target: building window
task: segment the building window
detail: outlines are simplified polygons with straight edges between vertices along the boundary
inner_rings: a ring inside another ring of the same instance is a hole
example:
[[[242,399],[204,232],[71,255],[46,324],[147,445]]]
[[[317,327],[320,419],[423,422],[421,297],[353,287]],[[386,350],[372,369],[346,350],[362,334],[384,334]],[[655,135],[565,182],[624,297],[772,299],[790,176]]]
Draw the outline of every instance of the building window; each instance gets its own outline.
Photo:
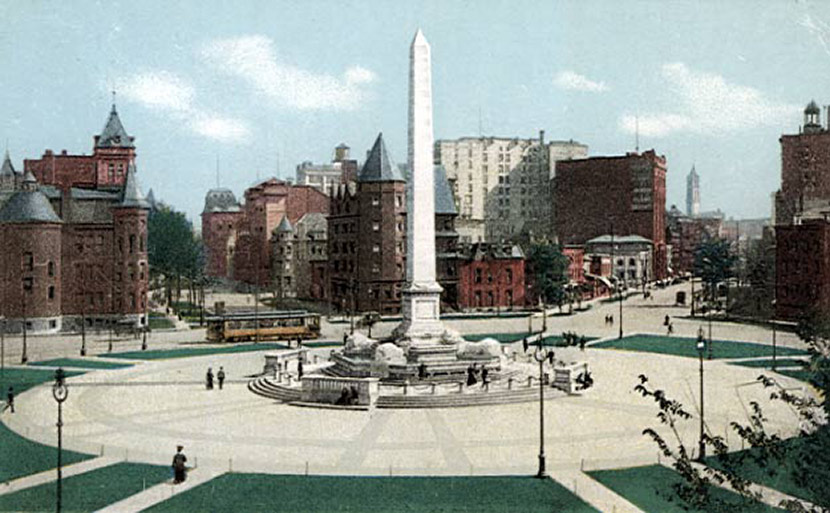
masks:
[[[22,265],[24,271],[33,271],[33,253],[29,252],[25,252],[23,256]]]
[[[53,300],[55,295],[55,287],[53,286],[49,286],[47,290],[47,296],[49,300]]]
[[[29,277],[27,277],[23,279],[23,290],[26,292],[31,293],[33,286],[33,278]]]
[[[402,195],[396,195],[396,207],[398,207],[399,208],[403,206],[403,199]]]
[[[48,275],[49,277],[53,277],[55,274],[55,267],[54,262],[50,261],[49,261],[47,265],[47,269]]]
[[[513,280],[513,273],[512,269],[506,269],[506,281],[508,284],[512,284]]]
[[[380,202],[379,198],[375,196],[373,196],[371,200],[372,207],[373,206],[379,206]]]
[[[380,246],[376,244],[372,247],[373,254],[374,253],[379,253],[380,251]]]
[[[380,266],[378,263],[374,263],[372,266],[372,272],[375,273],[379,273],[380,271]]]
[[[482,270],[480,269],[475,269],[475,273],[474,280],[475,283],[481,283],[482,281]]]
[[[380,230],[380,224],[377,222],[373,222],[372,227],[373,231],[377,232],[378,231]]]

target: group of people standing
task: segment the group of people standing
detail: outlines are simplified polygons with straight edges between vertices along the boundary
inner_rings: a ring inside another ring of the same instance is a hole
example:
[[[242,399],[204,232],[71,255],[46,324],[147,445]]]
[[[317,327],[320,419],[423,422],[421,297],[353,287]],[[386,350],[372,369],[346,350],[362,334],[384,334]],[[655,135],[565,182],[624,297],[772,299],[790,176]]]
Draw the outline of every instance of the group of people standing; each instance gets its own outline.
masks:
[[[211,391],[214,387],[214,375],[212,370],[213,369],[209,367],[207,371],[206,378],[206,389]],[[223,384],[225,380],[226,374],[225,376],[224,368],[220,366],[218,373],[216,375],[216,379],[218,383],[218,387],[220,390],[223,388]]]
[[[477,383],[480,379],[483,386],[489,382],[489,369],[484,365],[479,369],[475,363],[474,363],[467,367],[467,380],[466,382],[467,386],[471,386]]]

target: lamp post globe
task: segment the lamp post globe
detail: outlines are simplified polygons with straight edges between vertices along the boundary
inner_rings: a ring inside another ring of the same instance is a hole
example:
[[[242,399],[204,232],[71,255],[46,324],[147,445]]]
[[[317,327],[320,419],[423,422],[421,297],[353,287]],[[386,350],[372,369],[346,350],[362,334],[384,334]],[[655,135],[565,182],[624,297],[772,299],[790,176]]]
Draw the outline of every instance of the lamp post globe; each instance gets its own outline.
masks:
[[[68,396],[68,389],[65,382],[65,373],[63,368],[58,368],[55,372],[55,382],[52,388],[52,394],[58,405],[58,418],[57,423],[58,441],[57,464],[56,499],[56,511],[60,513],[62,508],[62,428],[63,424],[62,419],[62,405]]]

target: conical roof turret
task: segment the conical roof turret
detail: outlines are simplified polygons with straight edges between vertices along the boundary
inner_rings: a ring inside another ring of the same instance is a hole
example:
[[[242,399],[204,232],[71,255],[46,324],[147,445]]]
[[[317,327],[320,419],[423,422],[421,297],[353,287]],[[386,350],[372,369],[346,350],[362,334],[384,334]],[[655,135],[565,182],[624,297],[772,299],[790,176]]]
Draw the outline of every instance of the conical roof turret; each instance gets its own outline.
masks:
[[[100,135],[96,137],[96,148],[134,148],[133,142],[134,138],[128,135],[121,122],[117,112],[114,102],[112,108],[105,126]]]
[[[12,176],[16,174],[16,172],[11,161],[8,149],[5,152],[4,161],[3,159],[2,167],[0,167],[0,176]]]
[[[277,228],[277,232],[281,232],[285,233],[286,232],[290,233],[293,232],[293,228],[289,220],[287,215],[284,215],[280,223]]]
[[[382,133],[379,133],[358,177],[358,181],[363,182],[394,181],[406,181],[399,169],[390,158],[383,139]]]
[[[150,205],[144,197],[137,182],[135,165],[130,162],[128,169],[124,187],[122,194],[122,199],[118,207],[125,208],[136,208],[149,209]]]

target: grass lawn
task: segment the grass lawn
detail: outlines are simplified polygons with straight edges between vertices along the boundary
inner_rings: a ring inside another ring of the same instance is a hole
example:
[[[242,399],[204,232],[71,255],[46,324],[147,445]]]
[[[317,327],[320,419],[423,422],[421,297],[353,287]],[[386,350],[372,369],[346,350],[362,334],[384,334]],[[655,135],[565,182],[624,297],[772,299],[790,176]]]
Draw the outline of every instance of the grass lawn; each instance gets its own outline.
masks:
[[[501,343],[511,343],[522,340],[525,337],[533,335],[533,333],[525,332],[518,332],[516,333],[496,333],[472,334],[462,335],[465,340],[476,342],[488,338],[492,338]]]
[[[565,347],[567,346],[564,339],[561,335],[555,335],[553,336],[548,336],[543,338],[541,342],[543,347],[547,346],[560,347]],[[587,343],[597,339],[595,337],[584,337]],[[535,346],[539,345],[538,342],[533,342],[528,345]],[[577,340],[581,337],[577,336]]]
[[[674,493],[671,483],[680,482],[681,478],[676,472],[660,465],[588,472],[590,476],[647,513],[682,513],[700,510],[686,510]],[[733,502],[737,507],[740,503],[741,499],[739,495],[733,492],[719,488],[713,486],[712,491],[713,496],[723,500]],[[760,503],[742,505],[740,511],[748,513],[761,513],[785,511]],[[711,511],[720,511],[713,508]]]
[[[460,512],[481,513],[519,511],[526,513],[577,513],[597,511],[554,481],[523,477],[363,477],[297,476],[254,474],[226,474],[146,510],[151,512],[207,511],[262,512],[303,512],[308,513],[351,512],[382,512],[386,513],[407,512]]]
[[[149,317],[149,326],[151,330],[156,329],[170,329],[175,328],[175,323],[162,314],[153,312],[150,312]]]
[[[736,471],[743,477],[751,481],[796,497],[810,501],[816,500],[808,491],[798,485],[791,474],[793,469],[791,458],[795,458],[797,453],[790,453],[790,458],[785,458],[781,461],[771,458],[767,466],[763,466],[751,457],[741,457],[760,453],[760,449],[752,448],[726,455],[730,460],[736,462]],[[789,448],[794,449],[804,442],[802,438],[790,438],[783,443]],[[717,457],[711,456],[706,459],[706,463],[713,468],[723,468],[723,464]]]
[[[180,358],[216,354],[235,353],[266,350],[287,349],[288,346],[276,343],[260,343],[258,344],[251,343],[247,344],[231,345],[187,348],[182,348],[162,350],[133,351],[117,353],[110,353],[102,356],[113,358],[147,360]]]
[[[170,467],[144,464],[120,463],[63,479],[62,486],[62,512],[85,512],[94,511],[132,495],[140,492],[146,487],[152,486],[170,478]],[[0,511],[53,511],[55,507],[55,483],[51,482],[0,496]]]
[[[55,468],[57,461],[57,449],[52,447],[28,440],[9,429],[6,425],[0,422],[0,483]],[[92,458],[93,456],[64,450],[62,456],[64,465],[74,463]]]
[[[698,358],[695,338],[672,337],[656,335],[634,335],[620,339],[608,340],[594,344],[591,348],[606,348],[674,355]],[[712,344],[712,358],[721,359],[763,357],[772,355],[772,346],[763,344],[745,342],[714,340]],[[806,355],[807,351],[785,347],[779,347],[776,352],[780,355]]]
[[[305,347],[315,348],[324,347],[339,347],[343,346],[342,338],[341,340],[317,341],[309,342],[303,341],[302,345]]]
[[[796,370],[802,368],[803,364],[807,363],[807,360],[790,358],[776,358],[776,368],[785,367],[792,367]],[[759,360],[749,360],[732,362],[731,364],[749,367],[762,368],[772,368],[772,359],[761,359]]]
[[[2,392],[1,398],[5,403],[6,393],[9,386],[13,386],[16,395],[42,383],[54,381],[55,374],[55,370],[49,369],[15,368],[5,368],[0,374],[0,392]],[[84,374],[82,371],[75,371],[69,370],[64,373],[68,377]]]
[[[92,369],[116,369],[121,368],[130,367],[134,364],[108,362],[95,359],[82,359],[61,358],[51,360],[29,363],[30,366],[68,367]]]

